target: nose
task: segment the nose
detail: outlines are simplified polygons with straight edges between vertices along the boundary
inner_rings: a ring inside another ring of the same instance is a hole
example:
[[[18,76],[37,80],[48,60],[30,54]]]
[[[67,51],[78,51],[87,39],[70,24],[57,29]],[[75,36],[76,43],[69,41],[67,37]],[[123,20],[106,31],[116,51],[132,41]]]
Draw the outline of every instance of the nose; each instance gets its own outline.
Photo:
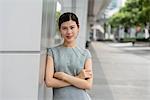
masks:
[[[69,28],[67,31],[67,34],[71,34],[72,32],[71,28],[70,30]]]

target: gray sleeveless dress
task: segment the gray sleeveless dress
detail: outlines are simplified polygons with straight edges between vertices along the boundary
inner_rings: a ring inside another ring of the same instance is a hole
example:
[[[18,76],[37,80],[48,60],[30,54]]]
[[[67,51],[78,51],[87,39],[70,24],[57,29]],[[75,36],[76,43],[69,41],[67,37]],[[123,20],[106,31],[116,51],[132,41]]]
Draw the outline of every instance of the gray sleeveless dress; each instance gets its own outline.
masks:
[[[85,61],[86,59],[91,58],[91,56],[90,52],[86,49],[82,49],[78,47],[72,48],[62,46],[64,45],[60,45],[58,46],[53,48],[49,48],[48,51],[48,55],[52,56],[54,61],[54,71],[57,72],[64,72],[68,74],[73,76],[77,76],[84,67]],[[53,100],[91,100],[89,96],[86,91],[86,90],[81,89],[74,86],[65,86],[67,87],[57,88],[53,88]]]

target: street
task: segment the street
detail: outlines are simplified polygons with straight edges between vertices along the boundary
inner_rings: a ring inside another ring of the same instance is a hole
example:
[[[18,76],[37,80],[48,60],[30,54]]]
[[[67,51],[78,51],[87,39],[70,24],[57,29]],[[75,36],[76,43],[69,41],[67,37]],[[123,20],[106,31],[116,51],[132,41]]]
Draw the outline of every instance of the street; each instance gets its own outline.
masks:
[[[141,46],[137,46],[133,47],[132,44],[126,43],[114,43],[92,42],[90,45],[89,49],[92,55],[93,65],[94,79],[93,86],[92,90],[88,91],[93,100],[150,100],[150,47]]]

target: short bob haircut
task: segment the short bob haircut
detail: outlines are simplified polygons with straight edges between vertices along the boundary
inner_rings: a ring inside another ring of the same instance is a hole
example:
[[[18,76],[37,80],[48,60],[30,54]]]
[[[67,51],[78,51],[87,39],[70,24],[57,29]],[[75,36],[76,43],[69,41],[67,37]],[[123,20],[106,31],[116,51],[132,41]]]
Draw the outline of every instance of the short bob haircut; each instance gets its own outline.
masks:
[[[70,12],[65,12],[67,13],[63,13],[59,18],[59,23],[58,21],[59,30],[60,28],[62,23],[68,21],[73,20],[71,21],[75,21],[79,29],[79,23],[78,18],[74,13]]]

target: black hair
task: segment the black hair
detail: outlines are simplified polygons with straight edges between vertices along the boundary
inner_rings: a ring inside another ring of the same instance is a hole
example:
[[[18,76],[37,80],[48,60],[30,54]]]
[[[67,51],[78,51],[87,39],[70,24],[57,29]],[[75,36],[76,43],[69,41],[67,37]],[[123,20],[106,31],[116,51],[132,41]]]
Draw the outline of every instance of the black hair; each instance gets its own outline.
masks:
[[[59,23],[58,21],[59,30],[60,28],[62,23],[68,21],[72,20],[73,22],[74,20],[79,28],[79,23],[78,18],[74,13],[70,12],[65,12],[67,13],[63,13],[59,18]]]

